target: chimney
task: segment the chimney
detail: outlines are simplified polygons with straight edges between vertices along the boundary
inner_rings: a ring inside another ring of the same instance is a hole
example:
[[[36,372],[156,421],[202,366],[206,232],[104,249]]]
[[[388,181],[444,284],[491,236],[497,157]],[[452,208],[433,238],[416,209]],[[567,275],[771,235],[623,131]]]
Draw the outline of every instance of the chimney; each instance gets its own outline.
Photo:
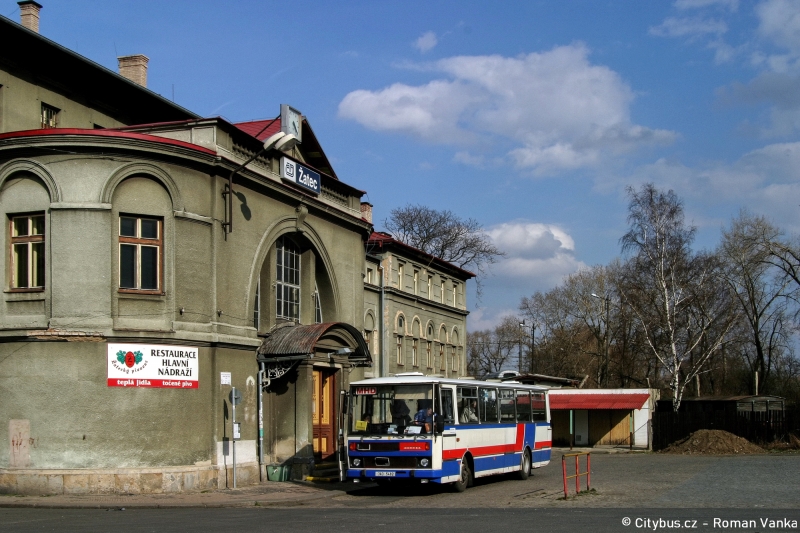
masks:
[[[147,87],[147,66],[150,59],[146,56],[139,54],[118,57],[119,73],[122,76],[143,87]]]
[[[362,202],[360,207],[362,218],[371,224],[373,223],[372,211],[373,205],[367,202]]]
[[[40,16],[39,13],[42,5],[32,0],[23,0],[18,2],[18,5],[20,9],[21,25],[34,32],[39,33],[39,20]]]

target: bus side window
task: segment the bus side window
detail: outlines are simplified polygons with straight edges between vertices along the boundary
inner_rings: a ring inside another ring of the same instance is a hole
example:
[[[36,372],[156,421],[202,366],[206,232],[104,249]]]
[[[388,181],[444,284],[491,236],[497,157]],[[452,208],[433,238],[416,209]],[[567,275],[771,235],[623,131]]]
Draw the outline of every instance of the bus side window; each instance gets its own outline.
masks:
[[[454,423],[455,419],[454,414],[453,395],[453,391],[449,389],[442,388],[441,391],[442,411],[442,415],[444,418],[444,422],[450,424]]]
[[[531,403],[529,391],[523,390],[517,390],[516,393],[517,420],[520,422],[529,422],[532,420],[531,413]]]
[[[538,393],[536,392],[531,394],[532,403],[533,419],[535,421],[546,421],[545,410],[545,398],[544,393]]]
[[[508,389],[500,389],[500,410],[501,422],[516,422],[515,403],[515,394],[514,390]]]
[[[479,423],[477,402],[478,396],[478,391],[477,387],[458,387],[457,390],[459,423],[464,424],[475,424]]]
[[[485,388],[481,387],[479,390],[479,404],[480,418],[481,422],[498,423],[498,412],[497,389],[491,388]]]

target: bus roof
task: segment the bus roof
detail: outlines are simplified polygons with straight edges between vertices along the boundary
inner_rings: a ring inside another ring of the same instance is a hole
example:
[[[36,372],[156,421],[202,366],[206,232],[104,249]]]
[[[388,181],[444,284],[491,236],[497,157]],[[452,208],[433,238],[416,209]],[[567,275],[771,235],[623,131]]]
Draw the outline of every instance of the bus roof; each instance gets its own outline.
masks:
[[[498,382],[480,381],[472,379],[458,379],[432,376],[412,375],[401,376],[374,378],[351,382],[351,386],[397,385],[402,384],[446,384],[462,386],[477,386],[495,388],[509,388],[542,391],[548,391],[550,387],[538,385],[527,385],[517,382],[505,381],[507,382]]]

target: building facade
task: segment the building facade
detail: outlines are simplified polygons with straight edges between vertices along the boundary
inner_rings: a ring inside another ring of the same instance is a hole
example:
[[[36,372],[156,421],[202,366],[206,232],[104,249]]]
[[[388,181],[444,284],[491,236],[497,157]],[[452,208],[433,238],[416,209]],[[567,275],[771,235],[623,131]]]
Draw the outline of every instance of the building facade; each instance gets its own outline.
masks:
[[[283,464],[299,477],[335,450],[329,436],[335,432],[335,394],[372,363],[362,334],[364,244],[372,229],[359,210],[362,192],[336,179],[307,121],[295,111],[303,140],[265,148],[264,140],[287,125],[286,117],[264,122],[256,132],[253,123],[235,125],[220,119],[204,119],[8,20],[0,18],[0,209],[4,228],[0,242],[5,283],[0,313],[0,417],[7,425],[9,437],[0,441],[0,491],[20,493],[177,491],[231,486],[234,439],[239,484],[259,481],[267,463]],[[302,352],[288,352],[274,341],[281,335]],[[315,386],[327,393],[328,403],[316,406]]]
[[[465,356],[467,307],[466,302],[466,282],[475,275],[407,245],[385,233],[374,232],[366,242],[366,255],[364,315],[364,334],[374,355],[374,376],[386,376],[409,372],[417,372],[454,378],[468,375]]]

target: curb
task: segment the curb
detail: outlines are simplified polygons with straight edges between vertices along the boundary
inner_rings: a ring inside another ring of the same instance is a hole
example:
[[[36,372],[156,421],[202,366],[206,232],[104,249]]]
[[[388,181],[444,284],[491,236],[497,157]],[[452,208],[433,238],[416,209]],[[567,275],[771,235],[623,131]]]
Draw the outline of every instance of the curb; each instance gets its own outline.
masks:
[[[194,494],[188,494],[183,497],[177,496],[175,501],[167,502],[145,501],[119,501],[123,496],[117,496],[114,501],[103,502],[99,501],[88,502],[80,501],[4,501],[0,497],[0,508],[28,508],[51,509],[114,509],[119,510],[134,509],[219,508],[297,506],[307,502],[331,498],[348,494],[343,490],[321,490],[317,493],[305,494],[291,494],[285,498],[273,498],[271,494],[246,496],[239,499],[226,500],[223,494],[214,501],[202,502],[192,501]],[[38,498],[34,496],[19,498]]]

